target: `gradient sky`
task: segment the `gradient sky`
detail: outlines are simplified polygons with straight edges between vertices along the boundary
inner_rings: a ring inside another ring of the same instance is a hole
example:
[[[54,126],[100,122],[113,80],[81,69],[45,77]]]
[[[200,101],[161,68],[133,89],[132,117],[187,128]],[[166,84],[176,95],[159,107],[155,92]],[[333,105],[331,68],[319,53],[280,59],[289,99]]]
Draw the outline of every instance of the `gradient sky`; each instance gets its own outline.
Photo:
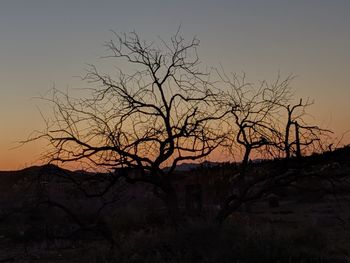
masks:
[[[166,39],[182,24],[183,35],[190,37],[196,35],[201,41],[199,54],[203,63],[212,66],[223,65],[227,71],[246,73],[248,80],[255,81],[261,79],[274,80],[279,72],[283,77],[293,73],[297,77],[292,84],[298,96],[314,98],[315,104],[311,110],[316,122],[334,130],[339,136],[350,128],[350,80],[350,0],[287,0],[240,0],[193,1],[141,0],[137,1],[87,0],[2,0],[0,4],[0,170],[18,169],[35,163],[45,145],[35,144],[27,145],[18,149],[10,149],[20,140],[27,137],[32,130],[44,128],[37,106],[43,107],[34,97],[44,94],[52,88],[53,84],[60,89],[85,86],[75,76],[84,74],[85,63],[98,63],[98,57],[106,54],[103,43],[112,38],[111,30],[122,32],[136,31],[143,37],[151,40],[159,36]],[[344,139],[350,142],[348,134]]]

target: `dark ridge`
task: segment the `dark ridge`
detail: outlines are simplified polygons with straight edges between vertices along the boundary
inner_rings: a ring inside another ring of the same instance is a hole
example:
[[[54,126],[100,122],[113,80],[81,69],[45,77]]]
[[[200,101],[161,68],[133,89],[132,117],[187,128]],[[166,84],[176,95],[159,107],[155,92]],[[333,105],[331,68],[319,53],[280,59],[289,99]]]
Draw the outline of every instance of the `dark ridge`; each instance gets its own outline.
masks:
[[[285,165],[287,162],[289,167],[298,166],[311,165],[315,165],[320,163],[336,161],[339,162],[345,162],[349,160],[350,152],[350,144],[341,148],[336,149],[333,151],[329,151],[322,153],[315,153],[301,158],[279,159],[259,159],[259,161],[251,160],[251,167],[258,167],[264,165],[269,165],[275,166]],[[25,169],[10,171],[0,171],[0,177],[9,176],[26,176],[44,174],[48,174],[52,173],[59,174],[79,175],[84,174],[90,175],[97,174],[92,172],[81,170],[72,171],[65,169],[53,164],[47,164],[40,166],[34,166],[23,168]],[[177,166],[176,171],[181,172],[199,169],[214,169],[217,167],[225,166],[229,166],[236,167],[240,163],[232,162],[217,162],[205,161],[201,163],[184,163]],[[164,168],[165,170],[170,168]]]

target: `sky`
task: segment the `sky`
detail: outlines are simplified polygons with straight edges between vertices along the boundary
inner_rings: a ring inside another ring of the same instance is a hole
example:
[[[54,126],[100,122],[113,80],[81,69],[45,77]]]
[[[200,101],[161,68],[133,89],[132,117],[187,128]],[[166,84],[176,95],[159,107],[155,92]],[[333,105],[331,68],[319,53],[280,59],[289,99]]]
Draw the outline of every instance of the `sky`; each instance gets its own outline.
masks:
[[[35,164],[46,146],[42,143],[29,144],[18,148],[18,142],[28,137],[35,130],[44,129],[44,124],[39,109],[47,110],[37,98],[44,95],[54,86],[63,90],[87,86],[76,77],[83,75],[86,64],[97,64],[101,56],[106,55],[106,48],[102,45],[113,37],[111,30],[119,32],[129,32],[135,30],[141,37],[151,40],[159,36],[166,39],[176,32],[179,25],[185,37],[197,36],[201,42],[199,55],[204,65],[215,66],[223,66],[227,72],[245,73],[251,82],[265,79],[271,81],[275,79],[278,73],[283,77],[292,74],[296,76],[292,84],[297,97],[310,97],[316,102],[310,110],[315,122],[333,130],[339,137],[350,128],[350,80],[350,0],[295,0],[291,1],[277,0],[176,0],[131,0],[127,1],[111,0],[20,0],[1,0],[0,5],[0,170],[14,170]],[[344,142],[350,142],[350,137],[348,133],[344,136]]]

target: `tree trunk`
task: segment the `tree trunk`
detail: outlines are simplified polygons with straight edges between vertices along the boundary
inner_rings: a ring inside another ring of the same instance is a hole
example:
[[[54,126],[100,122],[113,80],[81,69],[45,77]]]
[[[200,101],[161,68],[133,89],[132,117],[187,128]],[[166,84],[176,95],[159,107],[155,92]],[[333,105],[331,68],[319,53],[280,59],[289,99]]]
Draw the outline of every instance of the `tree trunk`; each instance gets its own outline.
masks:
[[[241,196],[244,188],[245,190],[246,178],[246,172],[249,160],[250,152],[251,152],[251,148],[250,147],[246,147],[244,157],[241,165],[239,178],[238,183],[239,193]]]
[[[219,225],[221,225],[226,219],[230,214],[238,209],[243,205],[243,206],[245,210],[249,210],[249,207],[245,206],[244,203],[239,201],[244,194],[245,193],[246,181],[246,172],[249,160],[249,157],[252,149],[248,146],[246,146],[244,156],[241,164],[240,171],[240,172],[237,183],[238,191],[237,201],[236,202],[232,204],[232,202],[234,198],[234,196],[229,197],[224,203],[221,207],[218,213],[215,218],[215,222]]]
[[[285,136],[284,147],[286,160],[287,159],[291,158],[290,157],[290,149],[289,138],[291,123],[290,125],[290,121],[289,119],[286,127]]]
[[[301,147],[299,133],[299,127],[298,122],[295,122],[295,130],[296,146],[296,157],[299,158],[302,156],[301,153]]]
[[[180,218],[180,215],[179,206],[177,193],[175,191],[171,191],[171,192],[166,193],[165,205],[167,206],[168,213],[172,222],[173,222],[175,226],[177,226],[179,222]]]
[[[241,166],[241,172],[240,172],[242,177],[246,176],[245,175],[247,165],[248,165],[250,153],[251,152],[251,148],[250,147],[246,147],[245,150],[245,152],[243,160]]]
[[[161,198],[167,210],[170,219],[175,226],[177,225],[180,219],[180,213],[179,209],[178,196],[176,191],[173,185],[169,182],[163,182],[159,187],[161,191],[162,192],[156,195]]]

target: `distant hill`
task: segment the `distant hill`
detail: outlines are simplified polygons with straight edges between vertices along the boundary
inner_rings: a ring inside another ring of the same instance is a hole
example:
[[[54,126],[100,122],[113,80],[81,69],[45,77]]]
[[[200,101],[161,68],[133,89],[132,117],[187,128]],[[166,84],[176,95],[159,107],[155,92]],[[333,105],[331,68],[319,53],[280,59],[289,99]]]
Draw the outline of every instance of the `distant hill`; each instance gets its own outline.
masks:
[[[94,174],[89,172],[82,170],[71,171],[52,164],[48,164],[41,166],[33,166],[25,168],[20,170],[8,171],[0,171],[0,177],[4,177],[1,180],[8,176],[26,176],[52,173],[59,174],[81,174]],[[342,162],[350,158],[350,145],[337,149],[333,151],[320,154],[315,154],[308,156],[303,157],[302,160],[304,162],[308,162],[312,163],[316,162],[320,162],[338,161]],[[176,166],[175,171],[180,172],[190,171],[195,169],[206,168],[214,168],[223,164],[222,162],[205,161],[200,163],[182,163]],[[252,160],[252,164],[260,164],[266,162],[270,163],[281,161],[279,160],[273,160],[256,159]],[[163,169],[168,170],[169,166]],[[291,162],[295,161],[292,157]],[[238,164],[234,162],[230,164]]]

